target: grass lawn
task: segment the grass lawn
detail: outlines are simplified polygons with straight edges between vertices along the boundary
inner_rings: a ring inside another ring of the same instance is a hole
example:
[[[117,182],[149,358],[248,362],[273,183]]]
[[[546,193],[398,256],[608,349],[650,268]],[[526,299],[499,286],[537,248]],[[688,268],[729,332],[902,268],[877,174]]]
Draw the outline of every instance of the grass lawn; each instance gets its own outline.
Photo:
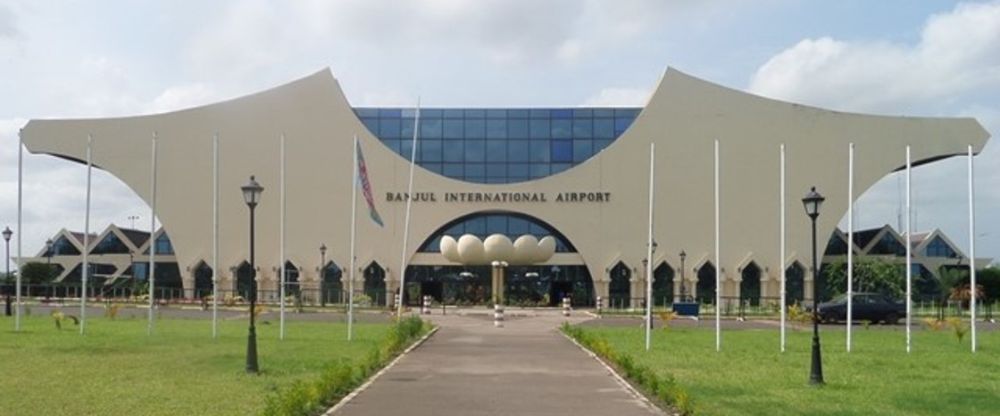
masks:
[[[968,334],[961,344],[951,332],[913,331],[913,353],[905,354],[905,328],[855,329],[853,353],[845,353],[845,331],[827,330],[821,333],[825,386],[818,388],[808,385],[811,351],[811,331],[788,331],[786,353],[778,352],[778,330],[723,331],[722,352],[715,352],[715,332],[709,329],[671,329],[654,331],[652,352],[644,352],[644,333],[637,327],[587,327],[585,331],[605,337],[616,351],[631,354],[636,361],[664,374],[671,373],[692,397],[698,415],[959,415],[1000,415],[1000,332],[979,332],[979,353],[970,353]]]
[[[145,319],[88,318],[86,335],[81,337],[75,325],[58,332],[49,316],[31,316],[22,321],[22,333],[13,333],[13,317],[0,317],[0,414],[7,415],[175,415],[182,414],[245,415],[258,413],[268,394],[276,388],[318,375],[324,364],[339,359],[360,360],[386,331],[389,325],[373,324],[356,324],[354,342],[346,342],[346,324],[307,322],[286,322],[286,340],[279,342],[277,321],[258,325],[258,346],[261,375],[255,376],[244,373],[248,321],[220,321],[219,339],[211,339],[211,322],[207,320],[162,319],[158,321],[154,336],[147,336]]]

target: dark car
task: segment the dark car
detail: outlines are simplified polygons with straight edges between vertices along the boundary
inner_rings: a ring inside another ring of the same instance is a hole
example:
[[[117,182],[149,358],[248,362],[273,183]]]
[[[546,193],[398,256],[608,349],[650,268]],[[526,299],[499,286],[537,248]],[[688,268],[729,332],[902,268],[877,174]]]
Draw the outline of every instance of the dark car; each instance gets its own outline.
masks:
[[[897,302],[882,294],[874,293],[854,293],[853,298],[853,309],[852,318],[857,321],[884,322],[888,324],[896,324],[900,318],[906,316],[905,304]],[[845,293],[828,302],[820,303],[818,309],[818,313],[822,322],[828,322],[847,321],[847,297]]]

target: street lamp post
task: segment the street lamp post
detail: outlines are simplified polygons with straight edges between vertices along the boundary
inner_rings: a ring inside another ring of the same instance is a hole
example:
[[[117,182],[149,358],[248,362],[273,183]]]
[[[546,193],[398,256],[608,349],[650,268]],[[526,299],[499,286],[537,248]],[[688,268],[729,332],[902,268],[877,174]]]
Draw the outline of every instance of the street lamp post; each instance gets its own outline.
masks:
[[[254,245],[255,241],[254,226],[254,211],[260,200],[260,195],[264,189],[255,180],[254,176],[251,176],[249,182],[245,185],[241,187],[244,199],[249,209],[249,244],[250,248],[249,253],[249,257],[251,273],[251,286],[249,291],[250,303],[250,318],[247,349],[246,364],[246,371],[249,373],[258,373],[259,369],[258,367],[255,322],[255,306],[257,293],[256,286],[256,273]]]
[[[681,302],[687,302],[687,297],[685,277],[685,267],[686,253],[683,249],[679,254],[681,265]]]
[[[5,279],[9,281],[10,279],[10,256],[9,245],[10,239],[13,233],[9,227],[5,227],[2,233],[3,237],[5,241],[6,251],[6,270]],[[12,316],[11,304],[10,291],[9,289],[5,291],[5,316]]]
[[[326,300],[326,283],[325,279],[326,273],[325,274],[326,268],[325,256],[327,249],[324,242],[319,248],[321,256],[321,261],[319,269],[320,289],[321,306],[325,308]]]
[[[818,326],[819,319],[818,310],[818,278],[817,251],[816,226],[816,220],[819,215],[820,208],[825,198],[817,192],[815,187],[812,187],[810,191],[802,200],[805,209],[807,214],[811,220],[812,232],[812,256],[813,278],[813,336],[810,379],[810,384],[817,385],[824,385],[823,379]]]

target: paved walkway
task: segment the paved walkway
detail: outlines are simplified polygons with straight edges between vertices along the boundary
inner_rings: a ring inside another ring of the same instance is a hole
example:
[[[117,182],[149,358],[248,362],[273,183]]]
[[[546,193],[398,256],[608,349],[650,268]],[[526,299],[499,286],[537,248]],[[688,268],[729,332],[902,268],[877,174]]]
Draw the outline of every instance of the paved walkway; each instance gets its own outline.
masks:
[[[651,408],[628,392],[604,367],[560,334],[557,327],[565,320],[555,310],[510,317],[503,328],[494,328],[491,315],[483,313],[460,316],[431,316],[432,320],[441,327],[439,331],[422,345],[410,353],[358,395],[341,407],[335,414],[339,416],[403,414],[410,416],[475,415],[611,415],[622,416],[663,414],[660,410]],[[573,321],[584,320],[582,314],[578,312]]]

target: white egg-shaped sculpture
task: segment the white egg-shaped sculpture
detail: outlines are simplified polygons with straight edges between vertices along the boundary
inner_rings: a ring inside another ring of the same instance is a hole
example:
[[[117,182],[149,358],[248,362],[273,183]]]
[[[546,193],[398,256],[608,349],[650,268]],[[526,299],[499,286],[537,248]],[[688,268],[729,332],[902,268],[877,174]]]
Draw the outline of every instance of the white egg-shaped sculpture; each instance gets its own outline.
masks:
[[[487,261],[510,261],[514,253],[514,247],[512,242],[506,235],[498,234],[494,234],[487,237],[483,243]]]
[[[556,244],[555,238],[551,236],[547,236],[538,241],[538,246],[533,257],[533,261],[536,263],[541,263],[549,260],[555,252]]]
[[[448,260],[454,262],[461,262],[461,258],[458,251],[458,242],[452,237],[446,235],[441,238],[440,245],[440,251],[443,257]]]
[[[534,253],[538,247],[538,241],[533,235],[523,235],[514,240],[514,252],[512,258],[511,263],[523,265],[533,263]]]
[[[485,264],[486,262],[484,245],[482,241],[476,236],[469,234],[465,234],[460,237],[457,243],[458,253],[463,264]]]

